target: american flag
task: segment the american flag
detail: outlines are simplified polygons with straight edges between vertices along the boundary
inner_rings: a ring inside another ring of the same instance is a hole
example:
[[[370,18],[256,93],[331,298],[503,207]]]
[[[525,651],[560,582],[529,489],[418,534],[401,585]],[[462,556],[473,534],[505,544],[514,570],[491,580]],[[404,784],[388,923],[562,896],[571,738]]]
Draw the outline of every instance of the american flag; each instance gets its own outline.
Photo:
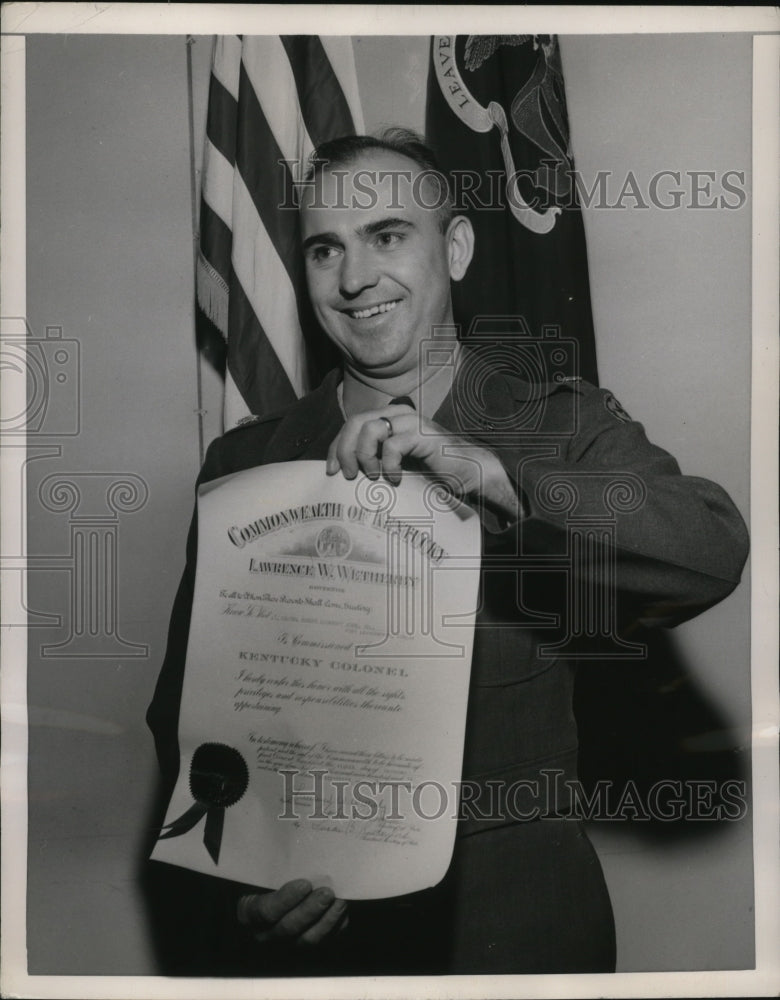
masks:
[[[198,304],[227,340],[224,421],[225,431],[251,414],[262,415],[284,407],[314,387],[330,361],[324,336],[319,332],[307,297],[300,246],[298,214],[294,207],[294,184],[302,179],[312,148],[329,139],[363,130],[351,39],[347,37],[291,36],[225,36],[216,38],[210,83],[203,169],[197,282]]]

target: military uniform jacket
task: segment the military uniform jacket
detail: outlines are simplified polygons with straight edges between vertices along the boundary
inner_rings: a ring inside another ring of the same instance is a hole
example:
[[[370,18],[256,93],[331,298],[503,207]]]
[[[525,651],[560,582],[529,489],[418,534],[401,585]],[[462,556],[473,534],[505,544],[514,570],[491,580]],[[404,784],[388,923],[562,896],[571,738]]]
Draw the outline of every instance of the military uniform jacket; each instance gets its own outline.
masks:
[[[483,509],[483,554],[462,778],[472,786],[459,825],[460,839],[518,823],[502,806],[501,790],[520,780],[537,781],[552,770],[567,779],[576,776],[577,734],[571,705],[576,655],[592,658],[629,642],[634,623],[676,625],[720,601],[736,587],[747,555],[747,533],[741,517],[726,493],[711,481],[682,475],[675,458],[649,442],[641,425],[630,419],[612,394],[579,380],[535,386],[497,371],[476,378],[462,367],[434,420],[443,427],[497,453],[523,502],[524,517],[508,526]],[[209,446],[199,483],[258,465],[321,458],[345,421],[336,396],[340,373],[333,370],[318,389],[283,412],[229,432]],[[186,567],[173,610],[166,656],[148,715],[167,788],[173,787],[178,770],[177,725],[197,552],[197,525],[194,520],[188,540]]]

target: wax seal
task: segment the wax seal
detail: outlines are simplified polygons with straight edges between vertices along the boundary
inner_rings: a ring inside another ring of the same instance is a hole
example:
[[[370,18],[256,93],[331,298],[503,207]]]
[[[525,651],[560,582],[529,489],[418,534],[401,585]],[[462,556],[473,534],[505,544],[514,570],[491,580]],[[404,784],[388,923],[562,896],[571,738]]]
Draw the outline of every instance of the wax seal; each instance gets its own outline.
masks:
[[[239,751],[229,746],[218,743],[204,743],[197,748],[191,762],[189,783],[192,796],[198,802],[210,807],[230,807],[239,801],[247,791],[249,780],[249,772],[243,757]]]
[[[183,835],[193,829],[205,815],[203,843],[216,865],[219,861],[224,824],[225,810],[239,801],[248,789],[249,773],[246,762],[239,751],[225,744],[208,742],[201,744],[193,755],[190,768],[189,785],[194,802],[180,817],[163,827],[159,839],[167,839]]]

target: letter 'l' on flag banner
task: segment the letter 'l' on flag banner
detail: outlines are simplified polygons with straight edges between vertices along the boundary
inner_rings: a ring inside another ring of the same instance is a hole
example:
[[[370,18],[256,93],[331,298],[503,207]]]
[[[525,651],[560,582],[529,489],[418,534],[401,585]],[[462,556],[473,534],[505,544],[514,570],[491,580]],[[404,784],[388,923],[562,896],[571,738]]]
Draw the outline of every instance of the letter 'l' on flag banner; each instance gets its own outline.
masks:
[[[203,169],[197,283],[198,304],[227,341],[224,422],[226,431],[251,414],[263,415],[284,407],[313,388],[334,360],[308,302],[293,185],[303,177],[312,148],[329,139],[364,130],[350,37],[289,36],[225,36],[216,38],[210,83]]]
[[[518,374],[529,380],[540,377],[552,381],[556,375],[580,376],[597,385],[597,370],[584,229],[575,186],[562,70],[557,37],[541,35],[471,36],[433,36],[426,113],[426,132],[441,167],[453,184],[456,208],[471,218],[476,234],[476,251],[467,276],[453,287],[455,318],[474,345],[499,339],[507,350],[513,338],[528,337],[527,343],[547,340],[545,351],[516,351]],[[551,340],[558,335],[567,354],[560,367],[553,362],[557,355]]]

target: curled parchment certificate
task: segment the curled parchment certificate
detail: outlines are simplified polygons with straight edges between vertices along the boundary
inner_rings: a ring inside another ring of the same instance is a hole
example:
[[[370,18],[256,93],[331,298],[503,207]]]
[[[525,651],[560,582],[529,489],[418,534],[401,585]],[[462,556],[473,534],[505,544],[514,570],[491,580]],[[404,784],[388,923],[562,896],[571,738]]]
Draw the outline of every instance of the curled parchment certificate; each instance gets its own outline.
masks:
[[[380,480],[326,477],[324,462],[294,462],[255,468],[201,486],[198,498],[198,559],[179,725],[180,772],[152,858],[213,875],[273,889],[296,877],[332,887],[341,898],[379,898],[408,893],[436,884],[446,873],[454,844],[480,563],[480,520],[471,508],[453,499],[444,486],[420,475],[405,474],[398,488]]]

